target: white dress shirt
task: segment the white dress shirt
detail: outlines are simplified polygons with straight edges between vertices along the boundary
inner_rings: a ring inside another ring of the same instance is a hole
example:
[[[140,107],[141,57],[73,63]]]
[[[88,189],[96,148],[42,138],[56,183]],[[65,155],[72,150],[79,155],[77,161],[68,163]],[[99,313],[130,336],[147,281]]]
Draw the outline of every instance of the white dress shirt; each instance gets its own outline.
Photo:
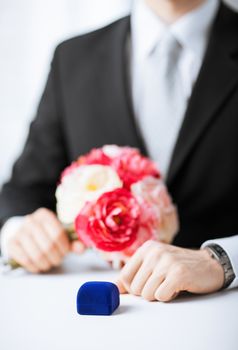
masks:
[[[146,71],[147,65],[152,63],[149,57],[153,52],[156,46],[159,45],[166,31],[170,31],[182,46],[182,51],[178,65],[179,72],[181,79],[183,94],[186,104],[191,94],[194,83],[196,81],[203,59],[211,26],[218,9],[219,4],[219,0],[206,0],[203,5],[178,19],[175,23],[169,25],[162,21],[146,4],[144,0],[138,0],[134,2],[131,19],[132,21],[131,33],[132,47],[131,64],[132,86],[132,93],[134,112],[143,137],[143,131],[144,117],[143,113],[144,109],[143,102],[144,102],[143,95]],[[166,145],[162,148],[166,150],[163,155],[163,159],[153,159],[157,162],[162,175],[166,176],[171,156],[184,115],[175,116],[180,120],[177,124],[177,132],[167,136],[173,138],[169,143],[172,147],[166,148]],[[166,142],[166,138],[162,138],[161,142]],[[154,91],[150,91],[153,97]],[[144,137],[145,145],[147,140]],[[150,152],[152,157],[154,152]],[[162,117],[160,122],[163,123]]]
[[[175,23],[169,25],[164,22],[145,4],[144,0],[135,1],[132,9],[131,24],[131,83],[134,111],[137,123],[143,137],[143,112],[143,84],[145,76],[146,66],[149,62],[148,57],[154,49],[159,43],[165,32],[169,30],[175,37],[182,46],[182,53],[179,60],[178,67],[182,80],[183,95],[187,104],[202,63],[208,40],[210,29],[218,9],[219,4],[219,0],[207,0],[199,7],[178,19]],[[220,245],[226,252],[229,255],[236,277],[229,288],[238,286],[238,235],[226,238],[204,242],[203,247],[212,242]],[[1,238],[1,246],[3,254],[7,256],[7,243],[9,238],[21,224],[23,218],[17,217],[8,220],[2,229]],[[166,176],[173,149],[171,146],[165,153],[164,160],[161,164],[160,159],[154,159],[158,164],[162,175]],[[170,140],[170,145],[174,146],[176,141],[179,130],[183,121],[183,116],[181,114],[176,132],[172,135],[173,139]],[[145,144],[149,141],[144,137]],[[236,234],[231,232],[230,234]]]

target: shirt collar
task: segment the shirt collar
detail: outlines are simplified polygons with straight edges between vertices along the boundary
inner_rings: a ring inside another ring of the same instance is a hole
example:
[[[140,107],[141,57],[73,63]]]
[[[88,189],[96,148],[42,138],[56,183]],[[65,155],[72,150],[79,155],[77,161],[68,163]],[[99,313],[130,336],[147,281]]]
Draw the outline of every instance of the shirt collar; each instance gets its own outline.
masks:
[[[178,19],[177,21],[170,25],[161,20],[146,4],[144,0],[138,0],[134,2],[131,19],[132,41],[133,52],[136,53],[136,58],[140,60],[144,58],[149,54],[150,54],[168,29],[171,31],[183,47],[190,50],[197,56],[202,57],[205,47],[209,31],[219,6],[219,0],[207,0],[199,7]]]

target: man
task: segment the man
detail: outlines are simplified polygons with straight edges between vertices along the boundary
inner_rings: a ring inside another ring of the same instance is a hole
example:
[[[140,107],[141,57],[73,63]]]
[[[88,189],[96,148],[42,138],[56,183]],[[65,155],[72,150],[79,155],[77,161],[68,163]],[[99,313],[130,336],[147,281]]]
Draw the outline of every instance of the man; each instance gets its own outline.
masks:
[[[236,159],[238,118],[238,15],[217,0],[140,0],[135,3],[131,18],[127,17],[102,29],[62,43],[56,50],[46,88],[41,101],[36,118],[31,125],[29,136],[23,153],[14,166],[11,179],[3,188],[0,198],[0,219],[4,225],[2,231],[2,249],[31,272],[44,271],[59,264],[69,249],[81,252],[83,248],[79,241],[70,247],[63,229],[52,211],[55,207],[55,187],[62,169],[79,155],[104,144],[130,145],[139,148],[158,162],[174,200],[178,207],[181,227],[173,246],[147,241],[127,263],[118,278],[118,284],[122,292],[126,291],[150,300],[170,301],[182,290],[198,293],[213,292],[226,287],[238,286],[238,223],[237,216],[238,168]]]

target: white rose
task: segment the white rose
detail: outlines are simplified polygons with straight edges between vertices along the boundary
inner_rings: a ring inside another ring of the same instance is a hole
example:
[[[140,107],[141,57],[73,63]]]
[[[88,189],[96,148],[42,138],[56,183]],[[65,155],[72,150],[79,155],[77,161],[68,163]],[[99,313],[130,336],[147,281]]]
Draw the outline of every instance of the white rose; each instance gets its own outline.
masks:
[[[102,147],[102,149],[103,153],[110,158],[112,158],[112,159],[121,155],[126,151],[127,152],[128,150],[133,151],[133,150],[138,152],[138,150],[137,148],[133,148],[129,146],[124,146],[110,145],[106,145]]]
[[[109,157],[109,158],[113,158],[119,156],[121,154],[122,150],[122,148],[116,145],[106,145],[102,147],[102,149],[103,153]]]
[[[111,191],[117,188],[121,188],[123,184],[116,172],[110,166],[96,165],[88,165],[86,166],[82,166],[74,170],[68,175],[63,178],[61,184],[57,188],[56,192],[57,206],[57,213],[60,221],[65,224],[72,224],[80,211],[87,201],[96,201],[103,193]]]

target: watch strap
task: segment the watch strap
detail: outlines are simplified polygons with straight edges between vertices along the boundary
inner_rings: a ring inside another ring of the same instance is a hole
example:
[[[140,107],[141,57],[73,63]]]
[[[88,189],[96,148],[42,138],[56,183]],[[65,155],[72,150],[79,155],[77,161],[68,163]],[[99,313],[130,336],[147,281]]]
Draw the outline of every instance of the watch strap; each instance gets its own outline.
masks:
[[[211,257],[217,260],[221,265],[223,269],[224,273],[224,280],[223,289],[228,287],[232,282],[235,278],[235,274],[230,260],[228,255],[225,251],[220,245],[213,243],[211,243],[204,248],[208,250],[208,253],[209,251]]]

